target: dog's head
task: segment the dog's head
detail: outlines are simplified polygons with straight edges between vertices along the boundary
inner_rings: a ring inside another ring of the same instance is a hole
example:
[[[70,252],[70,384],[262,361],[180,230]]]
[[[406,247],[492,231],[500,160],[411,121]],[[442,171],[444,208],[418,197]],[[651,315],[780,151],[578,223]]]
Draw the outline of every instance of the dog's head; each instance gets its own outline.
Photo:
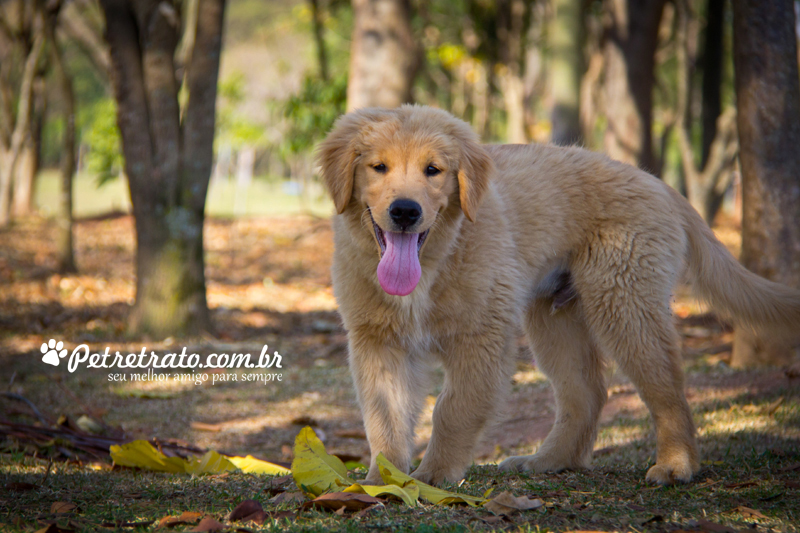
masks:
[[[466,217],[473,222],[493,168],[493,162],[469,126],[446,112],[432,108],[407,105],[396,109],[362,109],[341,117],[319,149],[318,159],[322,169],[322,176],[339,214],[351,209],[358,213],[367,213],[371,219],[376,248],[381,258],[378,268],[379,281],[387,294],[406,295],[413,291],[421,275],[419,256],[438,216],[454,202],[458,202]]]

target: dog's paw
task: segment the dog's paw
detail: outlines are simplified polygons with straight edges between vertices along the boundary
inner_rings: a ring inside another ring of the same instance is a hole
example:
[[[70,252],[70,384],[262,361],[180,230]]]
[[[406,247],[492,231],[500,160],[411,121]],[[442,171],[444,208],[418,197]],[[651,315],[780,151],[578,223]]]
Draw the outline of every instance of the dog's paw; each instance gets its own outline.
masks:
[[[570,467],[558,461],[538,455],[518,456],[512,456],[501,462],[498,468],[502,471],[515,472],[535,472],[539,473],[546,472],[559,472]]]
[[[419,468],[410,475],[415,479],[424,483],[435,486],[438,486],[445,482],[458,483],[464,478],[464,469],[451,469],[448,471],[444,469],[438,469],[430,470],[423,468]]]
[[[687,483],[691,481],[694,472],[690,463],[688,461],[684,462],[676,462],[675,464],[665,463],[656,464],[647,471],[646,478],[646,482],[662,485],[671,485],[679,482],[683,483]]]

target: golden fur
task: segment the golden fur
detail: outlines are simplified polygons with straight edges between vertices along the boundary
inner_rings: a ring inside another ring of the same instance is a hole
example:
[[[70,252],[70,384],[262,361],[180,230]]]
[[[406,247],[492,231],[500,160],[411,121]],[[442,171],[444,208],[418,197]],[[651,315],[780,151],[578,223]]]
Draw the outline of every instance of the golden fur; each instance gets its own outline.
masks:
[[[599,414],[607,397],[601,360],[610,356],[632,380],[654,418],[657,435],[657,459],[646,479],[661,484],[690,480],[700,467],[693,422],[685,397],[680,349],[670,309],[671,292],[686,269],[699,292],[720,310],[754,326],[796,330],[800,324],[800,293],[747,272],[723,247],[688,202],[661,181],[633,167],[582,149],[539,145],[483,146],[467,124],[438,109],[405,105],[395,110],[365,109],[343,116],[318,151],[322,174],[336,206],[333,287],[349,340],[349,360],[372,454],[368,482],[380,481],[374,459],[380,451],[404,472],[411,467],[414,428],[427,391],[428,364],[438,361],[445,370],[444,386],[434,409],[432,438],[414,477],[426,482],[458,481],[470,463],[479,434],[502,402],[515,366],[514,330],[522,322],[539,366],[554,386],[557,409],[555,425],[535,456],[510,457],[500,465],[501,469],[544,471],[589,467]],[[409,296],[393,296],[384,292],[375,275],[382,254],[370,218],[385,232],[393,228],[388,206],[397,198],[414,199],[423,209],[415,232],[430,231],[419,253],[422,275]],[[440,174],[426,176],[428,166],[435,165]]]

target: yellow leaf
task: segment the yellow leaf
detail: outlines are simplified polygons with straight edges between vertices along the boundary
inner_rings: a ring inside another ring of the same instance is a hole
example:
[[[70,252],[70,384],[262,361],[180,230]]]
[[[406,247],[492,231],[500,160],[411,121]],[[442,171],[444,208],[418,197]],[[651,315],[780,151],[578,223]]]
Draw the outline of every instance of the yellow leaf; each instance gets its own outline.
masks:
[[[185,460],[178,457],[167,457],[152,446],[149,442],[142,440],[138,440],[126,444],[110,446],[110,454],[112,459],[116,464],[124,466],[144,468],[152,470],[175,473],[186,473]]]
[[[235,471],[238,467],[226,457],[213,450],[203,455],[200,459],[196,458],[185,461],[185,471],[193,475],[210,474],[218,474],[229,471]]]
[[[368,485],[364,485],[356,483],[345,489],[343,492],[364,493],[374,497],[389,495],[395,496],[411,507],[415,506],[420,494],[419,489],[416,482],[412,481],[403,486],[390,484],[382,486]]]
[[[465,503],[471,506],[477,506],[485,502],[485,498],[463,495],[437,488],[414,479],[410,476],[402,472],[389,462],[381,452],[376,459],[383,481],[388,484],[404,486],[411,481],[418,486],[420,498],[421,497],[431,503],[436,504],[446,505],[454,503]]]
[[[309,496],[316,497],[327,491],[340,491],[354,483],[347,475],[347,468],[341,460],[334,456],[327,454],[323,444],[311,428],[307,426],[300,431],[295,440],[294,457],[291,468],[293,477],[298,488]]]
[[[144,440],[138,440],[118,446],[113,444],[110,448],[111,456],[115,463],[119,465],[173,473],[188,473],[193,475],[210,474],[218,474],[226,472],[240,470],[247,473],[274,475],[290,474],[289,469],[264,461],[258,460],[251,456],[243,457],[229,457],[214,451],[209,451],[201,457],[192,457],[188,459],[177,457],[168,457]]]
[[[269,462],[257,459],[250,455],[243,457],[227,457],[231,462],[243,472],[247,473],[273,475],[283,475],[290,474],[291,470],[285,467]]]

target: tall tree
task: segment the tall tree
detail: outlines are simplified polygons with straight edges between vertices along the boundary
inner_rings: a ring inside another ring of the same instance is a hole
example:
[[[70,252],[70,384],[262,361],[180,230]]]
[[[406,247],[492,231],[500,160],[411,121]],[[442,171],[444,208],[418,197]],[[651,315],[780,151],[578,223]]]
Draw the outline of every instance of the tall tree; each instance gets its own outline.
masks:
[[[527,137],[525,128],[524,90],[523,76],[523,52],[525,44],[524,39],[529,4],[523,0],[500,0],[496,3],[497,9],[497,25],[496,32],[497,38],[498,62],[494,69],[505,106],[506,114],[506,140],[510,143],[527,143]]]
[[[56,37],[56,24],[62,5],[60,0],[45,2],[37,0],[43,12],[45,35],[50,45],[50,54],[55,78],[61,97],[62,115],[64,123],[63,143],[61,157],[61,198],[58,220],[57,252],[58,258],[58,270],[64,273],[76,271],[73,248],[73,180],[76,169],[76,144],[75,99],[72,79],[66,67],[61,46]]]
[[[770,2],[755,0],[734,0],[734,61],[738,116],[738,126],[743,187],[742,261],[748,269],[769,279],[800,288],[800,160],[800,84],[798,71],[793,0],[774,0]],[[784,363],[797,354],[790,346],[765,338],[759,338],[746,329],[736,329],[732,365],[743,366],[764,363]]]
[[[205,288],[203,236],[204,208],[212,164],[215,111],[225,0],[199,0],[192,52],[184,55],[185,65],[177,65],[175,59],[181,24],[180,16],[171,3],[154,0],[100,0],[106,19],[106,38],[110,46],[112,83],[118,107],[118,118],[137,234],[137,279],[136,302],[129,320],[130,331],[162,336],[196,332],[210,327]],[[185,103],[182,110],[179,101],[178,67],[185,69]]]
[[[719,87],[717,87],[716,100],[705,92],[711,92],[706,83],[709,79],[704,76],[703,93],[703,135],[702,156],[699,168],[691,138],[692,110],[691,100],[695,92],[691,90],[697,53],[695,44],[698,40],[698,22],[689,0],[675,0],[678,16],[676,34],[677,84],[676,129],[688,200],[707,222],[711,223],[722,202],[723,197],[732,180],[732,167],[738,148],[735,126],[736,114],[732,106],[722,114],[715,108],[719,103]],[[710,65],[707,61],[707,66],[711,71],[719,69],[719,65]],[[710,141],[705,137],[713,131]]]
[[[410,21],[411,11],[409,0],[352,0],[355,19],[351,49],[350,67],[347,94],[347,111],[370,106],[395,107],[412,100],[411,88],[419,65],[419,53],[413,37]]]
[[[658,30],[666,0],[605,0],[606,22],[604,29],[605,82],[604,89],[605,113],[608,123],[604,141],[606,151],[612,158],[631,163],[651,172],[658,172],[660,166],[653,153],[652,122],[652,95],[654,83],[654,61],[658,40]]]
[[[11,220],[11,213],[14,177],[18,161],[29,135],[34,96],[34,84],[37,67],[45,42],[41,17],[33,7],[33,2],[18,2],[18,20],[17,28],[11,28],[4,17],[0,17],[0,93],[0,227],[7,226]],[[13,56],[15,50],[21,50],[22,66],[19,82],[15,84],[12,74]]]
[[[549,34],[550,46],[549,68],[550,90],[552,101],[551,114],[552,132],[551,141],[562,146],[581,142],[580,108],[581,84],[584,69],[583,50],[584,32],[582,0],[553,0],[555,15]]]

